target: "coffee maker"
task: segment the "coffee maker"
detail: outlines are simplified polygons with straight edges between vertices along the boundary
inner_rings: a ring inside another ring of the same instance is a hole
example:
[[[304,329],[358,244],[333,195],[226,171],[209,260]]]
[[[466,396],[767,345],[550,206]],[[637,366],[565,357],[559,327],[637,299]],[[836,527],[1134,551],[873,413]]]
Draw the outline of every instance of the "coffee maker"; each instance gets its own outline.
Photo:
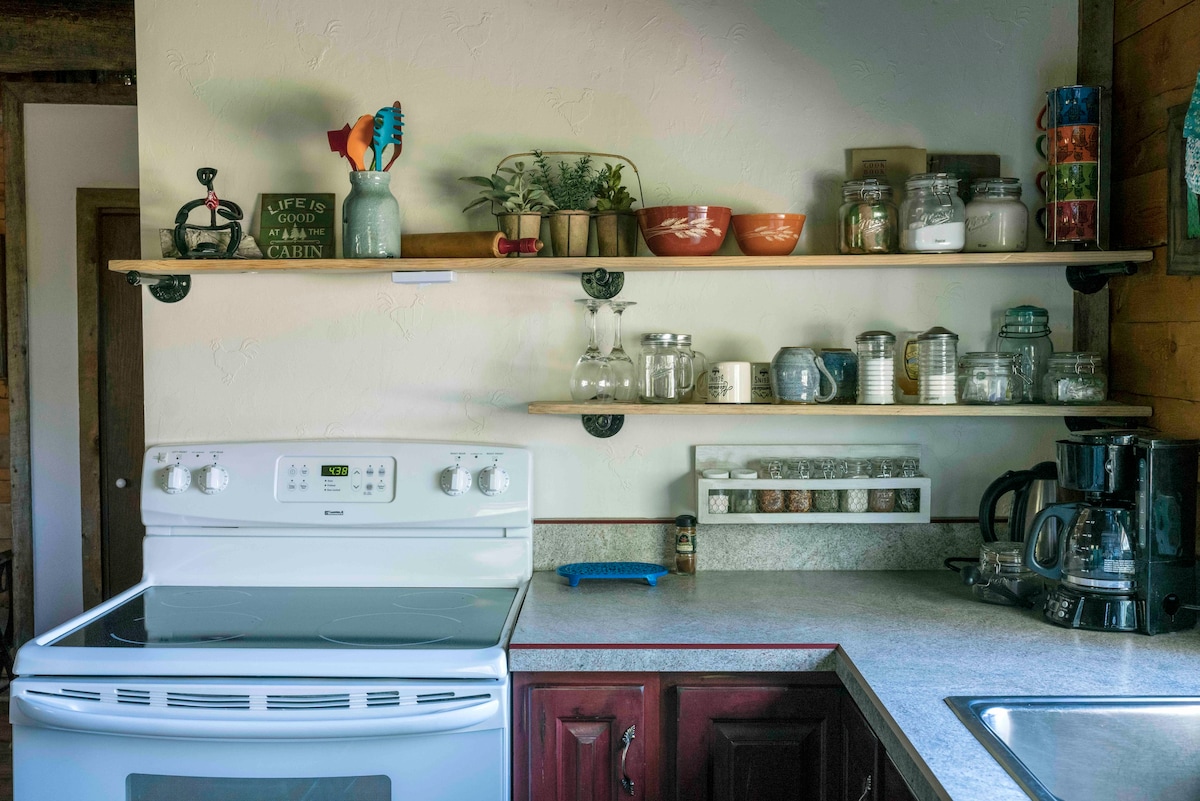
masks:
[[[1196,604],[1195,554],[1198,441],[1171,438],[1152,431],[1102,430],[1076,433],[1056,444],[1059,485],[1085,494],[1082,502],[1047,506],[1034,521],[1026,541],[1026,562],[1034,571],[1060,582],[1046,597],[1044,615],[1049,621],[1065,627],[1112,631],[1139,631],[1149,634],[1192,628],[1197,620],[1191,606]],[[1061,524],[1058,548],[1052,560],[1047,560],[1038,544],[1049,521],[1057,519]]]

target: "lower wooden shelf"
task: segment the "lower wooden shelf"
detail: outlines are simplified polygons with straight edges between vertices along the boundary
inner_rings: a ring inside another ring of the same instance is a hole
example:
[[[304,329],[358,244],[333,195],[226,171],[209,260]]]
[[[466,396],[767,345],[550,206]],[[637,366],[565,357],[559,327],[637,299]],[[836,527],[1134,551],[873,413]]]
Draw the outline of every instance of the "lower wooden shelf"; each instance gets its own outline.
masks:
[[[1016,405],[910,405],[904,404],[874,405],[794,404],[711,404],[699,403],[665,404],[578,402],[567,401],[535,401],[528,404],[528,414],[555,415],[655,415],[824,416],[927,417],[942,417],[1149,418],[1154,410],[1150,407],[1111,402],[1093,405],[1056,405],[1038,404]]]

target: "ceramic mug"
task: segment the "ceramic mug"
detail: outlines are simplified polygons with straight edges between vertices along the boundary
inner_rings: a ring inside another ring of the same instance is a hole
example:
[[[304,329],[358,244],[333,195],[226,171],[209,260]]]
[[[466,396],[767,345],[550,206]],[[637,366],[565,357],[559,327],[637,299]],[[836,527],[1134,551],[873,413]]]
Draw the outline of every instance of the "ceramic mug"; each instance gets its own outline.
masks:
[[[1098,164],[1094,162],[1078,162],[1052,165],[1048,171],[1038,172],[1036,181],[1039,188],[1051,203],[1072,200],[1094,200],[1098,197],[1099,185],[1099,175]]]
[[[811,347],[782,347],[771,361],[771,382],[773,395],[778,402],[786,404],[805,404],[817,402],[823,403],[828,402],[836,396],[838,389],[837,379],[832,376],[822,360]],[[822,374],[830,381],[831,392],[823,395],[819,392]]]
[[[1050,128],[1072,125],[1100,123],[1100,106],[1101,86],[1074,85],[1053,88],[1047,92],[1047,102],[1041,109],[1036,120],[1037,130],[1046,131]]]
[[[731,362],[715,362],[708,371],[707,390],[707,403],[716,404],[743,404],[752,402],[752,394],[751,363],[735,361]]]
[[[763,403],[768,404],[772,402],[773,398],[770,379],[770,362],[753,362],[751,366],[751,385],[752,403]]]
[[[1098,234],[1097,200],[1071,200],[1062,202],[1050,203],[1044,208],[1038,210],[1035,216],[1038,222],[1045,230],[1046,241],[1050,243],[1075,242],[1091,242],[1097,240]]]
[[[837,390],[832,392],[833,397],[828,402],[832,404],[856,404],[858,365],[857,356],[852,350],[845,348],[827,348],[820,351],[820,358],[836,382]],[[822,395],[831,394],[832,384],[822,375],[820,379],[820,390]]]
[[[1095,124],[1081,124],[1060,126],[1038,136],[1035,143],[1037,152],[1051,164],[1061,164],[1079,162],[1097,162],[1099,158],[1099,126]]]

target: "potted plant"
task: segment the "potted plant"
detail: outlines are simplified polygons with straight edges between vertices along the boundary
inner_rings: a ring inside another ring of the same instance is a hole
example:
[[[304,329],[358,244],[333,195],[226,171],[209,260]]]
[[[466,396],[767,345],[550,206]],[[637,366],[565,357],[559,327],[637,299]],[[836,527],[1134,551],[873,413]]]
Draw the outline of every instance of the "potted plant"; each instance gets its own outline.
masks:
[[[503,211],[494,211],[499,229],[509,239],[540,238],[542,215],[556,208],[556,204],[537,181],[534,173],[526,171],[524,163],[519,161],[510,166],[500,166],[492,176],[468,176],[459,179],[484,187],[479,197],[465,207],[464,212],[486,202],[498,205]],[[536,255],[534,252],[520,255]]]
[[[589,209],[595,197],[595,171],[591,164],[591,156],[585,153],[572,165],[561,159],[557,167],[552,167],[542,151],[534,150],[536,169],[535,180],[549,195],[555,207],[550,216],[551,243],[554,257],[586,257],[589,235],[591,213]]]
[[[636,217],[630,208],[635,200],[622,182],[621,171],[624,165],[605,164],[595,182],[597,243],[599,255],[611,257],[636,256],[638,228]]]

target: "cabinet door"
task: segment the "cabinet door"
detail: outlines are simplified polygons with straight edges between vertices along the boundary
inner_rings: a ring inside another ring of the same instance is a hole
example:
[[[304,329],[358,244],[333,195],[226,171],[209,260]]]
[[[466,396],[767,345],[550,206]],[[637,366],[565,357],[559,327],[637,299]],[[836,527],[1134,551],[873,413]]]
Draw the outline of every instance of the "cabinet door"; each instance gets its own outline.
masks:
[[[653,756],[657,754],[657,727],[646,728],[646,687],[640,684],[626,685],[596,683],[577,686],[546,685],[518,688],[514,740],[514,797],[515,801],[613,801],[649,798],[646,785]]]
[[[842,711],[840,725],[842,765],[842,789],[841,798],[845,801],[876,801],[879,782],[877,767],[880,750],[877,737],[853,701],[847,694],[842,697]]]
[[[678,686],[674,694],[674,742],[667,745],[674,757],[674,798],[688,801],[835,801],[831,789],[837,778],[829,761],[837,756],[832,744],[837,716],[839,690],[829,687],[729,685],[725,686]]]
[[[890,755],[883,751],[881,755],[880,778],[880,789],[878,801],[917,801],[915,794],[910,789],[896,767]]]

